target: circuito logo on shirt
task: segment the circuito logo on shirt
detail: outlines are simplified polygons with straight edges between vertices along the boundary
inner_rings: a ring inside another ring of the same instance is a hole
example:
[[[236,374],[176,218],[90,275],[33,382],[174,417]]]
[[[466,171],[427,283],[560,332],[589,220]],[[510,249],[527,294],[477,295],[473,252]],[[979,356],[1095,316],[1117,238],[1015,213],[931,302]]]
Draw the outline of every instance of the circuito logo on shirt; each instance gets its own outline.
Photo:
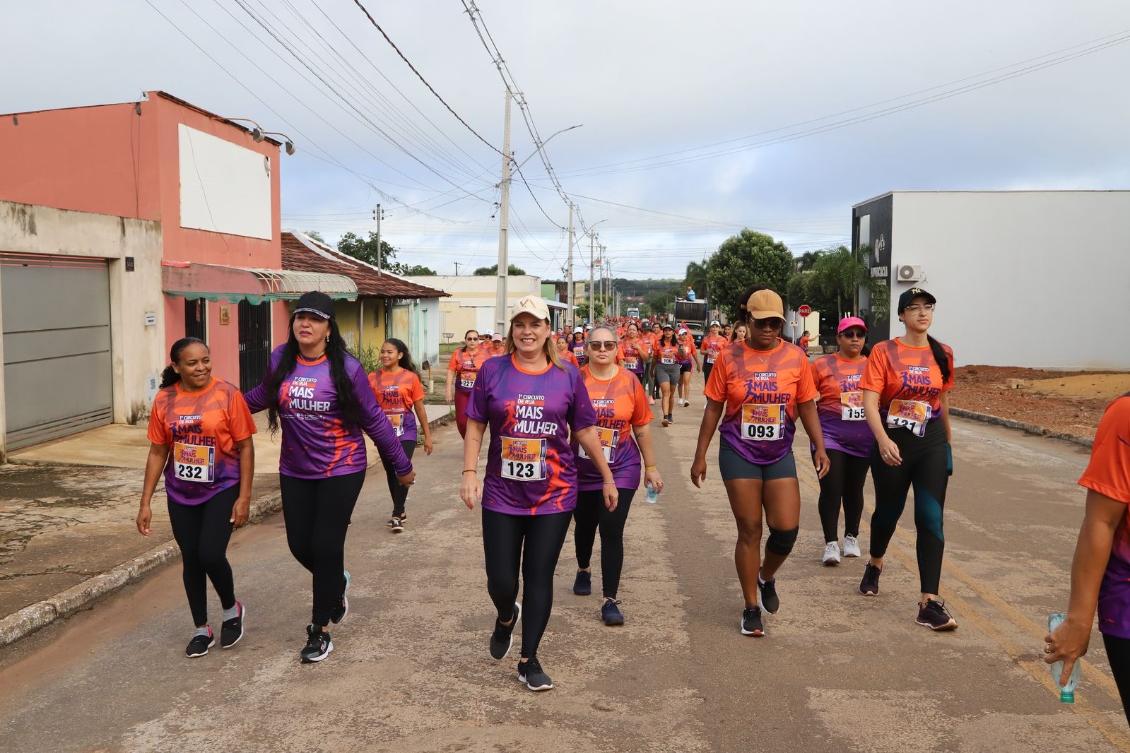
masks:
[[[610,419],[614,417],[615,413],[615,400],[610,398],[592,399],[593,408],[598,419]]]
[[[532,394],[518,394],[514,410],[515,420],[512,430],[516,433],[531,435],[543,435],[556,434],[558,430],[556,422],[544,421],[545,396]]]
[[[318,381],[317,377],[310,377],[296,376],[291,379],[287,388],[290,409],[295,411],[326,412],[330,410],[331,405],[330,401],[320,401],[314,400]]]

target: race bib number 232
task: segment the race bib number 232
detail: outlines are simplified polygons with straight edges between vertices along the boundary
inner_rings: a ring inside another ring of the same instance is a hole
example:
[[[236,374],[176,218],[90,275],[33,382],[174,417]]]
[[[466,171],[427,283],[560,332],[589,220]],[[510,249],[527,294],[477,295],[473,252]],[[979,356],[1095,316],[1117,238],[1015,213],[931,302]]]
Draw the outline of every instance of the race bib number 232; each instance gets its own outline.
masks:
[[[174,475],[179,480],[200,483],[211,483],[214,479],[214,461],[215,451],[214,447],[196,445],[176,442],[173,449]]]

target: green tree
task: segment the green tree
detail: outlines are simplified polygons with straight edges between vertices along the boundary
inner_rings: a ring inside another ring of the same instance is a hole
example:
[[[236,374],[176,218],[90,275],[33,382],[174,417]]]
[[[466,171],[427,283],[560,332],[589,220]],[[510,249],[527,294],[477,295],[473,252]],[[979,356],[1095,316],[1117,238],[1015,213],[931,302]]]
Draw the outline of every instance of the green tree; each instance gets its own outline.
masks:
[[[785,291],[791,273],[795,271],[795,262],[787,247],[770,236],[744,228],[740,233],[725,240],[707,261],[707,283],[713,304],[733,318],[737,315],[736,305],[738,297],[750,286],[756,283],[765,285],[779,292]]]
[[[380,240],[380,251],[378,255],[377,234],[369,230],[368,239],[364,239],[351,232],[346,232],[338,242],[338,250],[348,255],[378,267],[392,271],[393,260],[397,254],[397,250],[384,240]]]
[[[666,290],[663,290],[650,293],[644,297],[644,308],[647,310],[640,313],[647,313],[653,315],[664,315],[669,313],[673,313],[673,301],[679,289],[676,285]]]
[[[706,298],[708,289],[706,260],[701,263],[693,261],[687,264],[683,285],[684,291],[688,288],[695,290],[698,298]]]
[[[871,289],[872,283],[867,266],[846,247],[841,246],[821,253],[811,272],[813,288],[834,305],[834,309],[827,311],[829,318],[835,320],[844,315],[846,308],[854,309],[857,292],[860,288]]]
[[[587,302],[575,305],[575,317],[578,324],[584,321],[593,321],[589,314],[589,310]],[[603,304],[598,301],[594,306],[597,318],[604,316],[605,308]]]
[[[498,265],[497,263],[488,267],[476,268],[473,273],[476,276],[496,276],[498,273]],[[525,271],[513,264],[508,264],[508,276],[526,275]]]
[[[437,272],[429,267],[422,265],[398,264],[392,265],[397,268],[392,270],[394,274],[405,276],[436,276]]]
[[[312,230],[306,230],[308,231],[303,231],[305,235],[320,243],[326,244],[326,242],[322,235],[318,231]]]

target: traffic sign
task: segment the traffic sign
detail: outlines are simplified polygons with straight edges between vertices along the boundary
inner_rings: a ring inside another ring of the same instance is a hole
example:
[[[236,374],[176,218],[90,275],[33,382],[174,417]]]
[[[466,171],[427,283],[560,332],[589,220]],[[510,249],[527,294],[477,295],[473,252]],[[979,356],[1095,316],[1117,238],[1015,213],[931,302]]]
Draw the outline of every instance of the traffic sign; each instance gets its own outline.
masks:
[[[802,305],[798,308],[798,314],[802,317],[808,317],[812,312],[812,308],[806,304]]]

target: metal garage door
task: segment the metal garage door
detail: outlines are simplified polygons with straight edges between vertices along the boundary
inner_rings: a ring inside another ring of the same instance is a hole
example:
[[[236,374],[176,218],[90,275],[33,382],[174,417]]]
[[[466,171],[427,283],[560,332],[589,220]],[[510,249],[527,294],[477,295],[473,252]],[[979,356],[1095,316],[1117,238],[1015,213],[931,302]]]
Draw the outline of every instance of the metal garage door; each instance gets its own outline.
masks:
[[[15,449],[112,422],[111,346],[108,273],[105,260],[0,253],[0,298],[2,302],[4,381],[8,449]]]

